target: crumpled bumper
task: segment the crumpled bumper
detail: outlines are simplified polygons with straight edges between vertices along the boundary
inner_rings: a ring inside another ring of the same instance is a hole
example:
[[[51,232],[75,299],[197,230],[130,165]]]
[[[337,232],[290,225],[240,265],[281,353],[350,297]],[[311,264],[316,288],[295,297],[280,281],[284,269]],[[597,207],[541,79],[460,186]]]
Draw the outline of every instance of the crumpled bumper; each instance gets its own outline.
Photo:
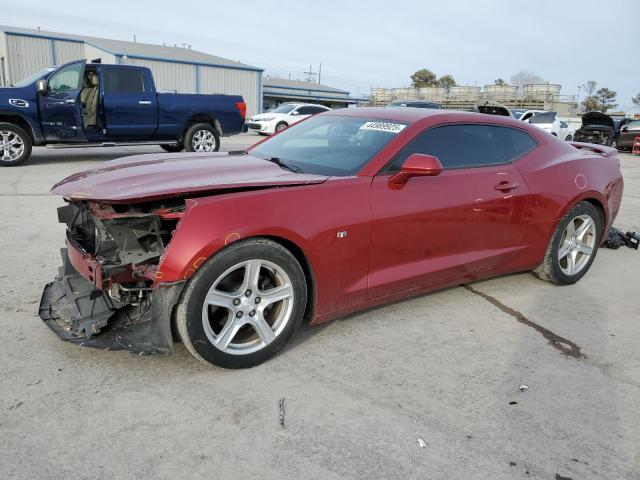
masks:
[[[160,353],[164,354],[173,353],[173,338],[171,330],[171,318],[185,282],[159,284],[151,293],[151,307],[143,311],[131,306],[119,304],[103,291],[96,289],[94,285],[77,272],[70,262],[66,249],[61,249],[63,263],[55,280],[44,287],[39,309],[39,316],[60,338],[89,347],[113,350],[126,350],[138,354]]]

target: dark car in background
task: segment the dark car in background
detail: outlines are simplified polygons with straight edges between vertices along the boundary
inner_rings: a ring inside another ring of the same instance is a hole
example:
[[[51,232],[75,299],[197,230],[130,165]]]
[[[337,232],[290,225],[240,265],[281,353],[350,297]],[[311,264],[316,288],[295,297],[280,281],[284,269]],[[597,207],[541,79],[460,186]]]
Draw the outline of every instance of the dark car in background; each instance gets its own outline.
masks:
[[[640,120],[636,120],[628,118],[625,118],[620,121],[616,127],[616,137],[613,146],[619,149],[631,149],[633,146],[635,138],[640,136]]]
[[[600,112],[587,112],[582,117],[582,125],[575,133],[573,141],[597,144],[608,146],[615,146],[616,136],[614,120],[609,116]]]
[[[398,100],[392,102],[387,105],[389,107],[404,107],[419,108],[440,109],[442,108],[441,104],[437,102],[426,101],[416,100]]]

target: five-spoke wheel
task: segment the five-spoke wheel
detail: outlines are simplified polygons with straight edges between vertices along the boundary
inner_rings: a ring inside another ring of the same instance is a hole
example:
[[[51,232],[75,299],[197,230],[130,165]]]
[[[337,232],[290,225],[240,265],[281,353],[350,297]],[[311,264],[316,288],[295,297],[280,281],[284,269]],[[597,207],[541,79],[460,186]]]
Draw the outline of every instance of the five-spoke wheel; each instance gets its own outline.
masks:
[[[231,244],[202,265],[187,284],[176,314],[178,331],[183,342],[189,351],[203,362],[230,368],[248,367],[262,362],[275,354],[295,333],[304,315],[307,294],[305,275],[296,258],[280,244],[266,239],[255,238]]]

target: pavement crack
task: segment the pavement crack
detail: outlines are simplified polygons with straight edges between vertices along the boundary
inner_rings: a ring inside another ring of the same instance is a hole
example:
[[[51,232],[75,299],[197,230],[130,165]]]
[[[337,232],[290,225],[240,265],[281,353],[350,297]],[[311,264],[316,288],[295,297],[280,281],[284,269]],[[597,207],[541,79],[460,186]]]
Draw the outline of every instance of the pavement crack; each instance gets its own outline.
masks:
[[[469,285],[462,285],[466,290],[483,298],[496,307],[505,313],[513,317],[519,322],[532,328],[538,332],[549,341],[552,346],[564,354],[578,359],[587,357],[581,352],[581,348],[573,342],[558,335],[528,319],[520,312],[504,304],[494,297],[478,290]]]

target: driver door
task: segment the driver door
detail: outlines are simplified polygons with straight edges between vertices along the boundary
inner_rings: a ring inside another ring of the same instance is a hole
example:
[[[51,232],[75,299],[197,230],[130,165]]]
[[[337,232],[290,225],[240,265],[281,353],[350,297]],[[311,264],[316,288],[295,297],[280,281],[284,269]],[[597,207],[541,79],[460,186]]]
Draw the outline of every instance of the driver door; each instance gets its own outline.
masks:
[[[82,119],[82,106],[79,100],[86,60],[65,64],[47,78],[47,92],[38,94],[38,100],[41,117],[41,123],[45,138],[49,142],[85,142]]]

